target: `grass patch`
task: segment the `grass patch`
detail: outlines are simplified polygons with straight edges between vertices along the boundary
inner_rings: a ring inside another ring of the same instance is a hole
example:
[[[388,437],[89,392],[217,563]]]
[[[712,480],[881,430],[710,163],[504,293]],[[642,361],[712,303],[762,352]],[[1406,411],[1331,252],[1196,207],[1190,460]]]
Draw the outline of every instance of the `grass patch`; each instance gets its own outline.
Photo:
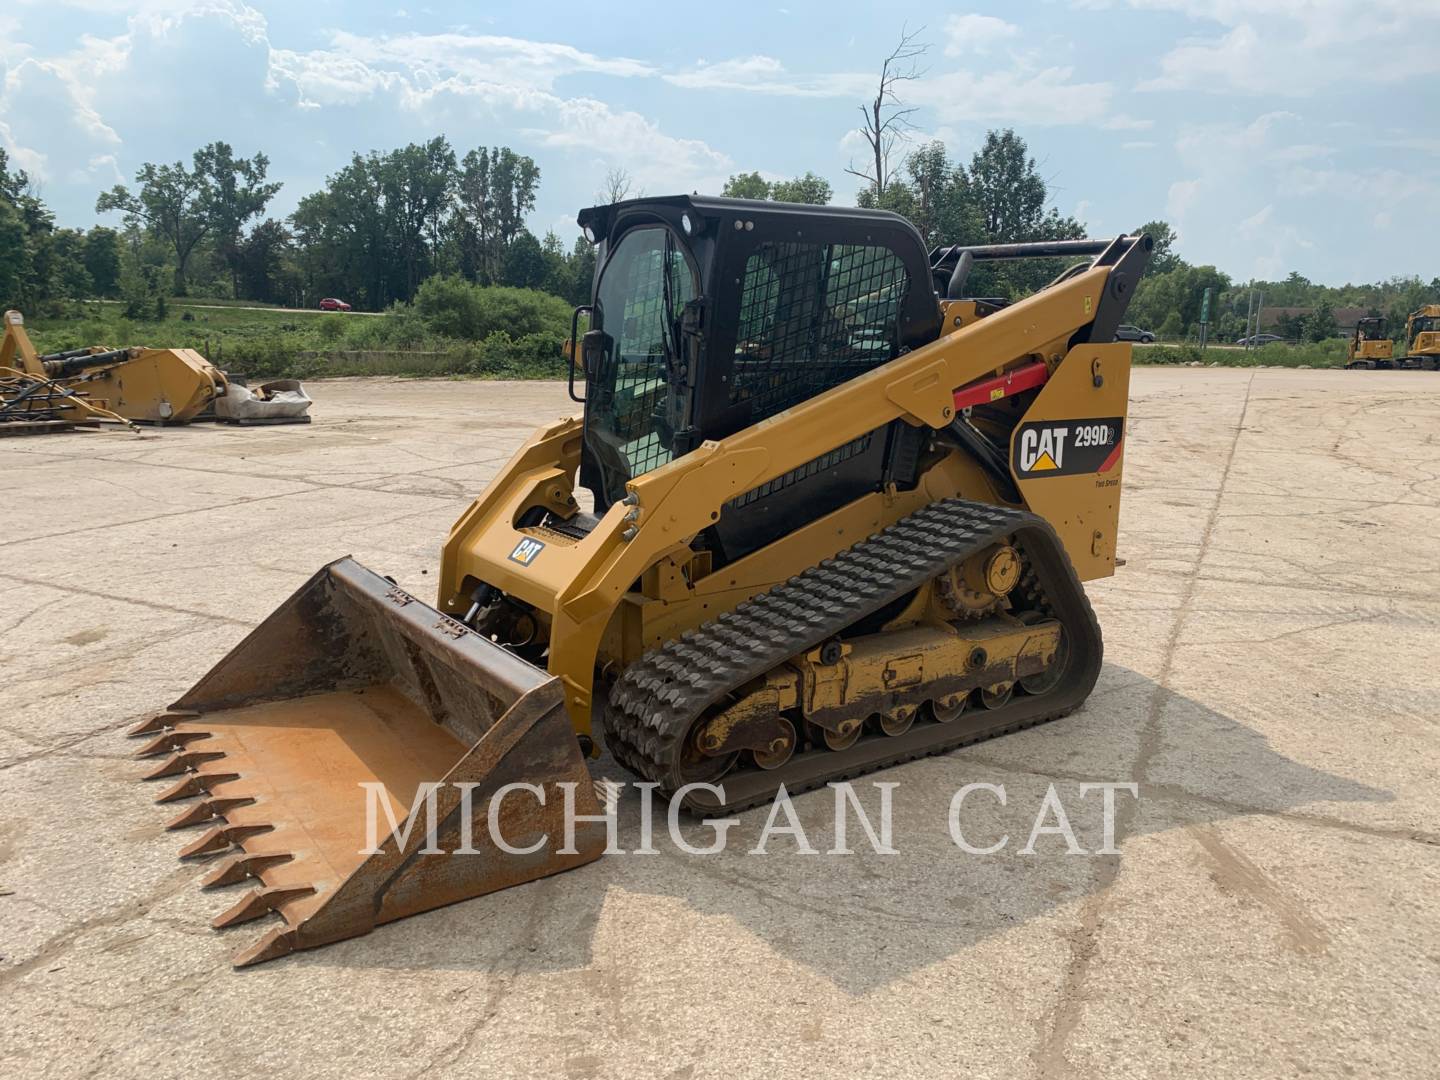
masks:
[[[96,345],[195,349],[224,370],[254,378],[317,378],[361,375],[555,379],[566,374],[560,350],[566,331],[548,325],[514,337],[502,330],[491,330],[482,340],[468,340],[439,333],[415,310],[404,306],[381,315],[244,309],[231,303],[217,308],[190,306],[210,302],[192,299],[170,305],[165,319],[126,320],[122,305],[93,302],[66,303],[50,314],[27,318],[27,329],[38,350],[49,353]]]
[[[1248,351],[1241,348],[1211,347],[1202,351],[1194,344],[1138,346],[1133,353],[1133,362],[1138,365],[1193,365],[1233,367],[1343,368],[1346,361],[1346,342],[1342,339],[1331,339],[1322,342],[1293,345],[1285,343],[1270,343]]]

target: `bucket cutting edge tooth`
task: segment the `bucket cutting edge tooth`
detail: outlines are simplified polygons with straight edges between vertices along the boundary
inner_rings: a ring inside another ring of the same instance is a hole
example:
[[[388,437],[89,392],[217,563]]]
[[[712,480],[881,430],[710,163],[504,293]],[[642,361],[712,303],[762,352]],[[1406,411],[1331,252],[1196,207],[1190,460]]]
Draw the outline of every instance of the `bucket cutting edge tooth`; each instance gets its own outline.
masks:
[[[296,931],[288,928],[276,928],[268,932],[253,945],[236,953],[230,960],[235,968],[245,967],[286,956],[296,950]]]
[[[225,757],[224,751],[186,751],[175,753],[142,778],[152,780],[194,771],[199,765]]]
[[[296,886],[278,886],[253,889],[234,905],[211,921],[212,928],[220,929],[259,918],[274,910],[277,905],[289,900],[311,895],[317,890],[311,885]]]
[[[217,825],[179,851],[179,857],[185,859],[226,850],[241,843],[249,837],[273,831],[274,825],[257,823],[241,825]]]
[[[212,734],[207,731],[167,731],[156,738],[135,752],[135,758],[144,758],[158,756],[168,751],[175,752],[183,751],[189,743],[212,738]]]
[[[201,880],[200,887],[205,890],[241,883],[248,880],[257,879],[259,874],[270,868],[293,860],[294,856],[289,853],[275,853],[253,854],[240,853],[232,856]]]
[[[238,773],[216,773],[210,774],[192,773],[158,796],[154,801],[159,804],[197,795],[208,795],[212,785],[236,780],[240,778]]]
[[[166,825],[166,830],[175,830],[201,824],[207,824],[223,818],[228,811],[243,806],[253,805],[256,801],[253,797],[235,797],[231,798],[209,797],[189,807]]]
[[[167,711],[156,714],[134,726],[127,733],[127,737],[137,737],[155,734],[174,729],[176,724],[198,716],[198,712],[188,711]]]

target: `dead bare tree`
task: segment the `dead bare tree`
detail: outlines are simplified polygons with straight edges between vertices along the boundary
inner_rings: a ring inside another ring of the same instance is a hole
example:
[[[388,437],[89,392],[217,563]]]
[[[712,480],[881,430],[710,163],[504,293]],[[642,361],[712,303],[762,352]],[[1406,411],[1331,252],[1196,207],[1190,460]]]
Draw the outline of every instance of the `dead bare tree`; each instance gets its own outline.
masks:
[[[602,189],[596,194],[597,204],[608,205],[623,201],[632,196],[633,178],[623,167],[614,167],[607,171]],[[635,197],[639,197],[644,192],[634,191]]]
[[[903,27],[899,42],[882,64],[876,95],[872,101],[859,107],[865,120],[861,132],[869,145],[871,161],[866,168],[846,168],[848,173],[867,181],[873,186],[877,200],[883,194],[890,177],[889,158],[894,144],[912,125],[909,118],[916,111],[916,107],[905,106],[897,91],[898,84],[919,79],[926,73],[919,65],[919,59],[929,50],[929,44],[919,40],[925,29],[923,26],[912,33]]]

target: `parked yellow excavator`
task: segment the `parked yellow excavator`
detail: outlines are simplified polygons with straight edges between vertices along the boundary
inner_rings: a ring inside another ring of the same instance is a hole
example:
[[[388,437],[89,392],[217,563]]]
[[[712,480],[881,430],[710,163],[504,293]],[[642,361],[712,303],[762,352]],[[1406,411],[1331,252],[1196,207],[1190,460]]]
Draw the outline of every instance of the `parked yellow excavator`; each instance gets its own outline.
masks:
[[[1408,317],[1406,328],[1407,351],[1403,361],[1404,366],[1429,370],[1440,370],[1440,304],[1424,305]]]
[[[270,931],[234,958],[242,966],[361,934],[384,922],[581,865],[604,852],[606,836],[585,762],[603,742],[621,765],[700,815],[724,815],[771,800],[783,785],[792,794],[1066,716],[1084,702],[1101,670],[1102,636],[1080,582],[1114,572],[1132,346],[1113,339],[1154,245],[1148,237],[927,249],[910,223],[888,212],[690,196],[640,199],[583,210],[578,221],[599,251],[592,300],[575,313],[570,391],[583,413],[539,429],[455,524],[443,549],[436,607],[347,557],[324,567],[169,709],[137,727],[168,786],[158,801],[187,801],[172,826],[205,828],[181,855],[216,860],[205,886],[250,885],[215,926],[275,916]],[[1032,257],[1073,262],[1049,286],[1017,302],[967,296],[966,281],[976,263]]]
[[[193,349],[175,349],[90,347],[40,355],[28,337],[20,311],[4,312],[4,334],[0,341],[0,435],[66,430],[107,421],[135,424],[182,424],[201,419],[243,423],[308,423],[310,400],[297,381],[280,379],[251,389],[226,375]]]
[[[1384,318],[1376,316],[1359,318],[1348,343],[1346,368],[1353,369],[1391,368],[1394,364],[1393,341],[1386,335]]]

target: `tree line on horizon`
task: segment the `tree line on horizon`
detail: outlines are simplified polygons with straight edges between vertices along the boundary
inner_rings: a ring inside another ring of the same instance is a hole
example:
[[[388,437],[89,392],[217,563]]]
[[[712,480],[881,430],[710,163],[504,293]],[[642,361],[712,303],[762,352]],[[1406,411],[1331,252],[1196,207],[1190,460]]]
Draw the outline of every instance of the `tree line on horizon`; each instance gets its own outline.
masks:
[[[385,152],[358,153],[283,219],[265,214],[282,185],[268,179],[269,158],[261,152],[246,159],[221,140],[206,144],[186,162],[141,165],[132,185],[117,185],[97,197],[96,212],[119,214],[118,228],[100,224],[87,230],[59,227],[28,177],[0,155],[0,304],[40,313],[69,298],[122,299],[131,317],[163,317],[167,297],[189,295],[311,307],[323,296],[337,296],[370,311],[413,302],[423,283],[438,276],[477,287],[506,286],[547,292],[573,305],[588,300],[594,268],[594,248],[580,236],[568,243],[551,231],[537,238],[525,223],[535,204],[542,173],[534,160],[507,147],[478,147],[461,155],[441,136]],[[1079,238],[1087,235],[1084,222],[1060,214],[1024,138],[1009,129],[990,131],[966,163],[938,140],[890,158],[888,144],[857,195],[858,206],[893,210],[912,221],[928,246]],[[1440,281],[1399,276],[1377,284],[1323,286],[1294,273],[1279,282],[1239,282],[1213,266],[1194,266],[1178,255],[1174,230],[1162,220],[1140,226],[1156,239],[1156,251],[1127,317],[1169,341],[1196,337],[1204,290],[1212,289],[1211,337],[1217,341],[1242,332],[1250,289],[1263,293],[1267,307],[1304,307],[1313,313],[1280,328],[1287,336],[1316,339],[1335,334],[1334,308],[1358,307],[1389,318],[1392,333],[1419,304],[1440,301]],[[835,198],[830,182],[812,172],[776,182],[753,170],[729,177],[723,195],[824,205]],[[1040,288],[1064,267],[1056,260],[983,264],[971,275],[970,293],[1015,299]],[[595,200],[614,203],[635,193],[628,173],[613,169]]]

